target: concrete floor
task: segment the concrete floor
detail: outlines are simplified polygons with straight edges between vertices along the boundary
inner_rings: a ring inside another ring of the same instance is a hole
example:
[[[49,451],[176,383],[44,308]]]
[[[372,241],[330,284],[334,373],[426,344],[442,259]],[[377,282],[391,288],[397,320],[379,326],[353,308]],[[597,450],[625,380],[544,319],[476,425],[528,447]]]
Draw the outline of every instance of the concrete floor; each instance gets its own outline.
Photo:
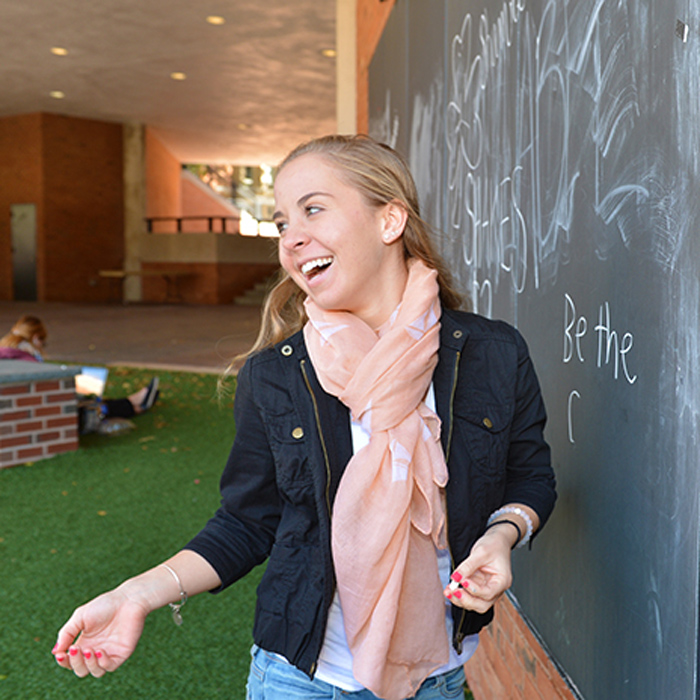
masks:
[[[130,305],[105,305],[0,301],[0,337],[4,336],[22,314],[32,314],[39,317],[47,327],[48,339],[45,355],[47,360],[78,364],[122,365],[216,373],[222,372],[232,357],[251,347],[259,328],[260,308],[234,305],[205,306],[136,304]]]

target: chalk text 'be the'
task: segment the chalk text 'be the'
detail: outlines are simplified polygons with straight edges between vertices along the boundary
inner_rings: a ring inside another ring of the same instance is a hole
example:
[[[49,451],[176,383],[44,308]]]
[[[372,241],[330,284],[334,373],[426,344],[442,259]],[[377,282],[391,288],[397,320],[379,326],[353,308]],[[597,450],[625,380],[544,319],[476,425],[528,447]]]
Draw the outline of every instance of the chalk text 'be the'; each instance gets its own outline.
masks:
[[[637,374],[632,375],[629,366],[630,361],[629,356],[632,350],[634,342],[633,334],[629,332],[622,334],[612,328],[610,305],[607,301],[599,307],[598,324],[593,329],[597,336],[597,365],[599,369],[612,364],[613,379],[617,380],[621,374],[629,384],[634,384],[637,379]],[[575,358],[580,364],[584,362],[583,340],[588,332],[588,319],[583,315],[578,315],[574,301],[569,294],[565,294],[563,362],[568,363]]]

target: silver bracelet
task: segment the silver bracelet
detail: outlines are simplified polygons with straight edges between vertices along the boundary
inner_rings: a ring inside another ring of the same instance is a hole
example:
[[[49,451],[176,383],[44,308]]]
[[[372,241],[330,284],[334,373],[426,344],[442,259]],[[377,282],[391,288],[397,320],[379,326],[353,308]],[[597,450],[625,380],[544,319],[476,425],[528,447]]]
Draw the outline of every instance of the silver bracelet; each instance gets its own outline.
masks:
[[[516,506],[505,506],[497,510],[489,516],[487,523],[487,527],[499,516],[511,513],[519,516],[526,522],[527,530],[524,538],[516,544],[516,548],[522,547],[528,544],[533,534],[533,522],[529,515],[523,509]]]
[[[184,590],[179,577],[175,571],[165,563],[158,565],[168,570],[176,580],[180,593],[180,603],[168,603],[168,604],[172,611],[172,616],[175,624],[179,626],[182,625],[183,620],[181,615],[180,610],[186,603],[188,598],[187,594]]]

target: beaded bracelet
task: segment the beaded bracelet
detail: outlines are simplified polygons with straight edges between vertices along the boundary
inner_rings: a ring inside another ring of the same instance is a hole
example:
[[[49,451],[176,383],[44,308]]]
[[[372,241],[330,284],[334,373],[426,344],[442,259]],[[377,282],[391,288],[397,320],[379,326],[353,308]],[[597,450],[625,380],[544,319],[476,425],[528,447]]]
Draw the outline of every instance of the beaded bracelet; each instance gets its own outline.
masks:
[[[517,539],[512,548],[516,547],[520,541],[522,537],[522,532],[520,527],[513,520],[507,519],[501,519],[487,524],[484,531],[486,531],[491,528],[498,525],[503,524],[508,524],[514,527],[517,531],[518,535]]]
[[[523,509],[516,506],[505,506],[492,513],[487,522],[487,526],[494,522],[497,517],[510,513],[520,516],[525,522],[527,526],[527,529],[525,537],[517,543],[516,547],[519,548],[524,546],[529,543],[533,533],[533,523],[531,518]]]
[[[182,584],[178,575],[171,567],[166,564],[160,564],[160,566],[168,570],[176,580],[180,593],[180,603],[168,603],[168,604],[172,611],[172,616],[175,624],[179,626],[182,625],[183,620],[181,615],[180,610],[186,603],[188,598],[187,594],[184,590]]]

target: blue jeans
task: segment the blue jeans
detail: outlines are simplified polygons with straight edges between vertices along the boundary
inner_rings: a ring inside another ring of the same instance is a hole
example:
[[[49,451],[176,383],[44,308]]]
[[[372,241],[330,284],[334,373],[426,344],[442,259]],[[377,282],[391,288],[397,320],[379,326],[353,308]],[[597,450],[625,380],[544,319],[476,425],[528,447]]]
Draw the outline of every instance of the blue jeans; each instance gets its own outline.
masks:
[[[246,700],[379,700],[370,690],[362,690],[354,692],[343,690],[317,679],[310,679],[304,672],[255,646],[252,650],[252,659],[248,681]],[[460,667],[447,673],[426,679],[413,698],[417,700],[435,700],[464,698],[464,669]]]

